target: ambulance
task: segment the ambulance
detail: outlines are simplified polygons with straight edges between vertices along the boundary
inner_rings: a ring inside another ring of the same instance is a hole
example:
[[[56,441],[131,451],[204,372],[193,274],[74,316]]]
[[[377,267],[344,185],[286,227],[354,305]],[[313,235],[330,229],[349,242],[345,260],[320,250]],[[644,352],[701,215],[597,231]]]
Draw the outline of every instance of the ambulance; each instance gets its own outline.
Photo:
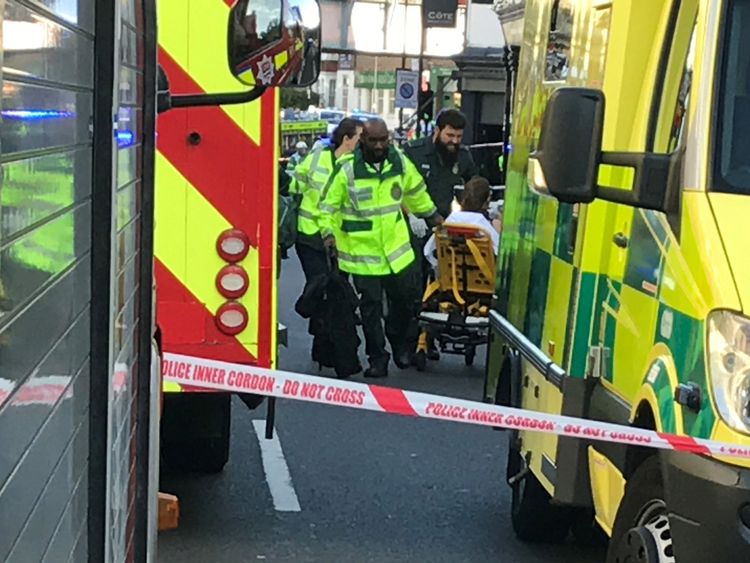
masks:
[[[279,97],[274,85],[307,86],[315,81],[320,67],[320,16],[316,0],[236,0],[165,0],[158,3],[159,39],[158,61],[169,83],[172,107],[184,109],[162,113],[158,120],[156,166],[155,241],[154,246],[160,350],[168,352],[268,368],[276,366],[278,337],[276,281],[277,277],[276,213],[279,146]],[[219,472],[229,460],[231,395],[165,381],[161,439],[163,468],[172,471]],[[259,406],[260,396],[242,395],[250,409]],[[238,80],[253,89],[239,93]],[[237,94],[212,95],[211,92],[233,92]],[[216,64],[223,58],[231,64]]]
[[[750,219],[750,0],[510,0],[495,2],[507,41],[521,47],[514,93],[511,140],[502,235],[485,386],[485,400],[542,412],[569,415],[676,434],[687,444],[692,436],[750,446],[750,263],[745,222]],[[744,460],[596,442],[521,431],[511,433],[506,476],[512,488],[512,523],[518,538],[534,542],[561,542],[572,533],[580,542],[608,541],[607,562],[698,563],[750,561],[750,463]]]

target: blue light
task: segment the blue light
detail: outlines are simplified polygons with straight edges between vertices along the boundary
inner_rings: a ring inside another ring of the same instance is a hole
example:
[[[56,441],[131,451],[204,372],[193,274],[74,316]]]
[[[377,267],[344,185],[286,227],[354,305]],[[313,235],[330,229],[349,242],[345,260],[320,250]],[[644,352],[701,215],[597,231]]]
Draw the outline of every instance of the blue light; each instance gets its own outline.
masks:
[[[12,120],[33,121],[49,119],[68,118],[74,117],[76,113],[56,110],[4,110],[0,113],[4,118]]]
[[[135,134],[130,130],[117,130],[117,142],[119,148],[125,148],[133,145],[135,140]]]

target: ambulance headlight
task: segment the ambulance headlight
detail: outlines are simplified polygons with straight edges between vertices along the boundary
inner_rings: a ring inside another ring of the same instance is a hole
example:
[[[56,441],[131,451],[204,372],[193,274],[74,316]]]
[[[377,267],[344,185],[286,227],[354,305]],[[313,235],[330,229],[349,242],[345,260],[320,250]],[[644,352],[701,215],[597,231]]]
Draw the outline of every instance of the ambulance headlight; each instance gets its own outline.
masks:
[[[720,415],[725,422],[734,429],[746,433],[750,432],[750,319],[728,311],[715,311],[709,315],[707,323],[707,350],[709,358],[709,369],[715,403]]]

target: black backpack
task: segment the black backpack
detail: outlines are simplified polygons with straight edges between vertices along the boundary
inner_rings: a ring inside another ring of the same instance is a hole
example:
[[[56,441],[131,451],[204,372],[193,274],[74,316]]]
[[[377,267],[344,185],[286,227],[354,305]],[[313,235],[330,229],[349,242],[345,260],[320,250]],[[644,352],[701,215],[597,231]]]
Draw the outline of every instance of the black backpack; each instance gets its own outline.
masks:
[[[286,257],[288,250],[293,247],[297,239],[297,227],[298,213],[300,202],[299,196],[295,195],[285,195],[279,194],[278,213],[278,243],[283,257]]]

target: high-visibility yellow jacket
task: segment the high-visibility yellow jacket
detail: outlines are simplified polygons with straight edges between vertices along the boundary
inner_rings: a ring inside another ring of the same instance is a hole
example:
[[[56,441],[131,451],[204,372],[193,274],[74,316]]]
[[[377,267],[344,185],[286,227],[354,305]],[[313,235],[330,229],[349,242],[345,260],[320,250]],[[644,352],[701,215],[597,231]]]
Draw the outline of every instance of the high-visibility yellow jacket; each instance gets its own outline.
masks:
[[[408,208],[415,216],[426,218],[436,213],[436,208],[428,193],[422,176],[412,162],[399,150],[391,145],[387,159],[378,170],[366,162],[359,147],[351,156],[340,159],[325,189],[320,206],[319,222],[322,236],[335,235],[340,269],[351,274],[370,276],[386,275],[402,271],[416,259],[411,246],[408,222],[402,210],[402,205]]]
[[[300,163],[294,168],[293,179],[289,192],[293,194],[298,194],[302,196],[298,212],[298,220],[297,224],[298,232],[315,237],[321,232],[318,223],[319,205],[323,189],[334,169],[336,160],[334,149],[330,147],[319,147],[314,150]]]

